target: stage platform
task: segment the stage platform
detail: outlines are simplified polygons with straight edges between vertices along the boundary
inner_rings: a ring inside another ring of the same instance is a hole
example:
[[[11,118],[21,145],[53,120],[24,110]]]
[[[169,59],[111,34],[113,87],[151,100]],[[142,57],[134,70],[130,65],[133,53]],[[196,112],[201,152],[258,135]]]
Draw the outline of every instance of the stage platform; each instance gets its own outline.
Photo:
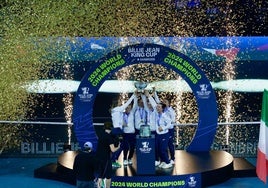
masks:
[[[218,151],[200,152],[190,153],[183,150],[176,150],[175,160],[175,164],[172,168],[168,169],[155,168],[155,174],[147,175],[139,175],[136,170],[137,166],[135,156],[134,157],[132,166],[123,166],[120,168],[114,169],[114,176],[111,180],[119,183],[120,187],[125,187],[120,182],[129,182],[133,181],[137,182],[137,178],[141,181],[150,179],[160,181],[168,179],[175,180],[180,180],[181,177],[199,174],[201,181],[200,185],[203,187],[219,184],[233,177],[256,177],[255,167],[246,160],[242,158],[233,158],[232,155],[225,151]],[[67,151],[59,156],[57,163],[48,164],[39,168],[34,170],[34,177],[39,178],[50,179],[64,182],[75,185],[76,180],[72,170],[74,159],[77,153],[76,151]],[[122,163],[122,154],[118,160]],[[177,183],[178,187],[180,187]]]

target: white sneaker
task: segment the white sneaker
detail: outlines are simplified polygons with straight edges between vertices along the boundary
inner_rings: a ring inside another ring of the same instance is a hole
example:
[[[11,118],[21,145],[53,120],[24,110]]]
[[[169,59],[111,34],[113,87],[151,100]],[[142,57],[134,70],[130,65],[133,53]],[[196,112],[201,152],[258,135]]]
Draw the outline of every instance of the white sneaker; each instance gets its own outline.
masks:
[[[166,164],[165,162],[161,162],[159,166],[157,167],[162,168],[162,166]]]
[[[124,166],[127,166],[128,164],[128,160],[124,160],[123,163]]]
[[[172,166],[172,164],[170,163],[166,164],[166,163],[162,165],[161,168],[165,169],[173,167]]]
[[[170,162],[173,166],[175,164],[174,160],[170,160]]]
[[[130,165],[132,165],[132,160],[130,158],[128,161],[129,166]]]
[[[159,166],[160,165],[160,161],[155,161],[155,166]]]

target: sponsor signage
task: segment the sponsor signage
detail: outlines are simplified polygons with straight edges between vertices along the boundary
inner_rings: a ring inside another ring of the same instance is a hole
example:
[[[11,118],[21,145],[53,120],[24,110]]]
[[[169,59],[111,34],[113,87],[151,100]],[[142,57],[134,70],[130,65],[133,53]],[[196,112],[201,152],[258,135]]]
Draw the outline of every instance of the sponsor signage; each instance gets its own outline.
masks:
[[[116,176],[112,177],[111,187],[116,188],[166,188],[180,188],[184,187],[191,188],[197,188],[202,187],[201,180],[201,175],[198,173],[194,174],[185,175],[165,176],[149,176],[151,177],[143,176],[136,176],[132,177]]]
[[[191,151],[209,151],[213,141],[216,132],[218,115],[217,110],[215,94],[209,81],[203,72],[190,58],[179,52],[168,47],[156,44],[146,43],[139,44],[131,45],[116,50],[108,54],[103,58],[99,59],[88,71],[84,76],[77,91],[74,103],[73,116],[74,130],[80,146],[86,141],[91,141],[95,146],[97,143],[97,137],[93,125],[93,117],[92,119],[94,101],[99,89],[106,79],[107,79],[118,70],[126,66],[133,65],[131,64],[146,63],[159,64],[178,73],[188,84],[191,88],[195,96],[198,106],[199,118],[197,130],[192,141],[186,150]]]

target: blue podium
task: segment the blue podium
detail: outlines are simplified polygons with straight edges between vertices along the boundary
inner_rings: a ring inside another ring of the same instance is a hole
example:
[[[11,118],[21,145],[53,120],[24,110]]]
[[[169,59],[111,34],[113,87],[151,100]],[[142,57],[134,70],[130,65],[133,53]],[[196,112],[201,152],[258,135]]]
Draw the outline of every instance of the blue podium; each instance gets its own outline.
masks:
[[[155,136],[153,135],[149,137],[140,137],[138,134],[136,137],[136,148],[137,166],[137,174],[142,175],[146,175],[155,174]]]

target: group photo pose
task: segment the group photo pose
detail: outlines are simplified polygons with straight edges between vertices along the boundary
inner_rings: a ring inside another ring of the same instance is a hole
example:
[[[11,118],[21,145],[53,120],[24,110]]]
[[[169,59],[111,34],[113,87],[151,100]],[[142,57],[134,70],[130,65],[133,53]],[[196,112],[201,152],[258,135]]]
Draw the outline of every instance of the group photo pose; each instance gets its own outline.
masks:
[[[167,99],[160,99],[154,87],[151,91],[145,89],[140,92],[136,89],[131,95],[124,104],[112,104],[110,111],[113,128],[112,133],[115,138],[121,143],[119,149],[113,153],[111,159],[113,168],[119,168],[128,166],[133,164],[133,155],[135,154],[136,140],[136,136],[142,136],[141,129],[146,126],[147,127],[147,136],[154,136],[155,140],[155,167],[164,169],[168,168],[172,168],[175,162],[174,128],[176,116],[175,110],[170,105],[170,101]],[[123,161],[119,161],[119,156],[122,154]]]

